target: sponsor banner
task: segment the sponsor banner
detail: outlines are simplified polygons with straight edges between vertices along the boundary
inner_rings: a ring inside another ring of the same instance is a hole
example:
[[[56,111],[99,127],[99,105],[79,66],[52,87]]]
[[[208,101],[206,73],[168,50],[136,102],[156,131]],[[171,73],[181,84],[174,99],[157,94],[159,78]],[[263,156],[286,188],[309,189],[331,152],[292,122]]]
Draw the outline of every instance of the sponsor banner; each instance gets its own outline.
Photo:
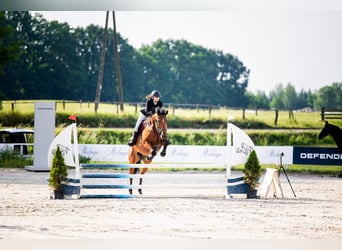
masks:
[[[338,150],[337,148],[305,147],[294,147],[293,154],[293,164],[302,164],[323,165],[341,165],[342,167],[342,155]]]
[[[98,144],[79,144],[78,151],[79,149],[79,154],[80,156],[90,158],[91,160],[98,161],[103,161],[126,162],[128,161],[127,157],[128,153],[128,146],[126,145],[118,145]]]
[[[284,165],[293,164],[293,147],[291,146],[256,146],[255,149],[260,163],[263,164],[269,164],[280,165],[281,162]],[[282,162],[279,161],[281,160]]]
[[[229,147],[223,146],[182,146],[170,145],[167,149],[167,153],[165,157],[161,157],[159,154],[154,158],[154,162],[167,163],[227,163],[229,159]],[[78,148],[81,156],[89,158],[94,161],[115,162],[122,162],[127,163],[128,147],[127,145],[90,144],[80,144]],[[292,151],[293,147],[285,146],[284,147],[278,146],[256,146],[255,148],[260,164],[279,164],[280,156],[283,152],[282,163],[285,164],[292,164]]]
[[[228,151],[227,147],[223,146],[174,146],[170,145],[167,149],[167,153],[165,157],[161,157],[159,154],[154,158],[154,162],[161,162],[170,163],[174,162],[181,163],[226,163]],[[79,154],[92,160],[97,161],[128,162],[128,145],[116,145],[94,144],[79,144]]]

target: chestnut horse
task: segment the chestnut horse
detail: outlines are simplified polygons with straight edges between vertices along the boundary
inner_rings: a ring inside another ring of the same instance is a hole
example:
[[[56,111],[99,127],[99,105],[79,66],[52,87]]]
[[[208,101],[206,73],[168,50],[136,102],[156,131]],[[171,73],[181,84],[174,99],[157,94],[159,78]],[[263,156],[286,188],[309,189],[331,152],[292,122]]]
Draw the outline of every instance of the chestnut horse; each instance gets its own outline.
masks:
[[[163,158],[166,154],[166,151],[168,143],[167,130],[167,117],[168,111],[162,108],[161,109],[157,109],[155,113],[144,121],[144,127],[142,133],[138,135],[136,144],[130,147],[128,153],[128,160],[130,164],[141,164],[141,162],[145,164],[150,164],[158,152],[163,146],[163,150],[160,154]],[[130,168],[129,171],[130,175],[139,173],[139,168]],[[143,174],[147,172],[148,168],[142,168],[139,174]],[[139,178],[139,185],[142,185],[142,178]],[[142,190],[140,187],[138,190],[139,194],[142,194]],[[133,182],[133,178],[130,178],[130,186]],[[129,189],[129,193],[132,194],[132,189]]]

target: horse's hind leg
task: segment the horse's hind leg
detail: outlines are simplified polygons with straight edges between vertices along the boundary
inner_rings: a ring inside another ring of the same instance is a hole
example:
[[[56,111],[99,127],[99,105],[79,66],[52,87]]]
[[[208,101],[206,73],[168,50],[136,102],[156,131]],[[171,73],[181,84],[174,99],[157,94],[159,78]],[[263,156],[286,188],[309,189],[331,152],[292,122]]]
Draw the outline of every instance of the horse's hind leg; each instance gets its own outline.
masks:
[[[137,174],[140,172],[139,168],[131,168],[130,167],[129,172],[130,175]],[[130,182],[130,186],[134,185],[133,184],[133,178],[129,178]],[[133,189],[131,188],[129,188],[129,194],[132,195],[133,193]],[[136,164],[140,164],[141,163],[141,159],[139,154],[139,159],[136,163]]]
[[[148,169],[147,168],[143,168],[141,172],[141,175],[147,172]],[[141,187],[143,180],[142,176],[139,180],[139,184]],[[142,188],[139,188],[138,191],[141,196],[142,194]]]

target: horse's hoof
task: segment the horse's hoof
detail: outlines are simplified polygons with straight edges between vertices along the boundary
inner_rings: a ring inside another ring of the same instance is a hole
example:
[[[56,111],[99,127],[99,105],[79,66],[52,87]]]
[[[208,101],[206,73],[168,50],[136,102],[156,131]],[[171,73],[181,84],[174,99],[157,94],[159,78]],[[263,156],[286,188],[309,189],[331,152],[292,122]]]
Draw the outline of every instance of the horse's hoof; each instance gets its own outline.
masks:
[[[162,152],[159,154],[163,157],[167,156],[166,155],[166,152]]]
[[[139,194],[142,195],[142,189],[138,189]]]
[[[129,194],[132,195],[132,189],[129,189]]]

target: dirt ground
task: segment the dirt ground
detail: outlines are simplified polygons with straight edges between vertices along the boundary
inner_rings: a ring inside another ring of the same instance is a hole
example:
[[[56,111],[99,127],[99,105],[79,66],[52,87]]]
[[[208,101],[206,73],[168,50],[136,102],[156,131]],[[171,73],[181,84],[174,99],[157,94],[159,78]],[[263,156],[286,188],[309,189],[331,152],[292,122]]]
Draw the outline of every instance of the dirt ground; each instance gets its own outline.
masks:
[[[32,172],[21,169],[0,169],[0,239],[7,239],[342,239],[342,179],[331,176],[288,174],[297,197],[294,196],[286,179],[281,174],[281,183],[285,196],[284,200],[271,197],[264,199],[246,199],[242,197],[236,197],[232,199],[226,199],[209,194],[207,198],[150,198],[128,199],[89,199],[53,200],[49,198],[51,191],[47,184],[48,173]],[[175,194],[183,194],[181,189],[171,190]],[[203,196],[207,193],[199,190]],[[153,190],[160,193],[164,190]]]

